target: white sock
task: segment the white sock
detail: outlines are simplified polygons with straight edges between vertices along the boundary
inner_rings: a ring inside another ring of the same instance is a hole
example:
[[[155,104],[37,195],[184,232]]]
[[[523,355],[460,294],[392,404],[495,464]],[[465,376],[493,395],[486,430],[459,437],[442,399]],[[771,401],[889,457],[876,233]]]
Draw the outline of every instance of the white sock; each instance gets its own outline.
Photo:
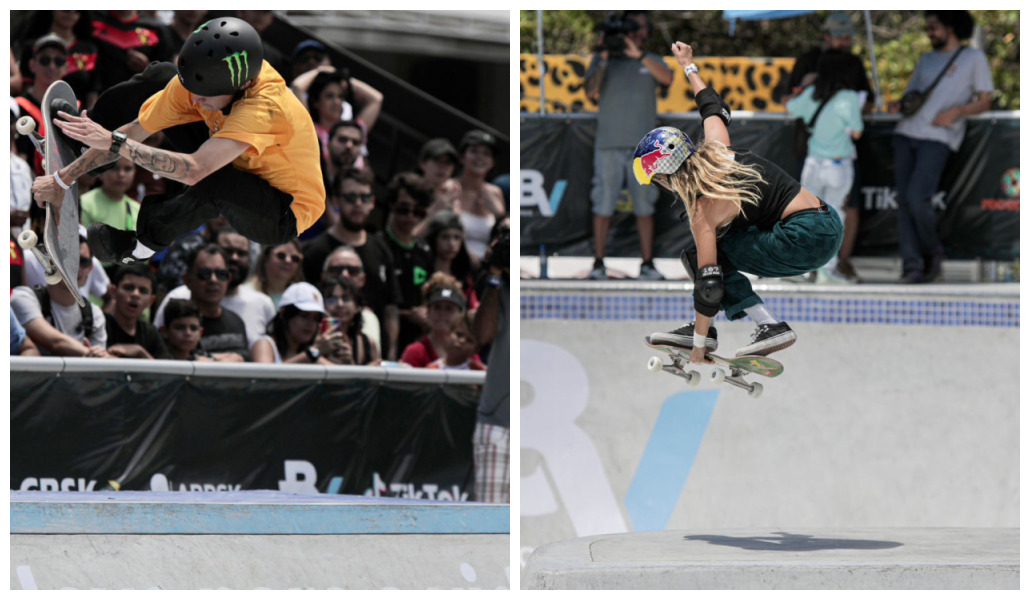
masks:
[[[746,314],[754,320],[757,325],[774,324],[779,322],[779,320],[772,316],[768,311],[763,303],[761,303],[745,309]]]
[[[132,256],[137,259],[143,261],[147,260],[154,255],[156,251],[144,245],[139,241],[137,240],[136,248],[132,251]]]

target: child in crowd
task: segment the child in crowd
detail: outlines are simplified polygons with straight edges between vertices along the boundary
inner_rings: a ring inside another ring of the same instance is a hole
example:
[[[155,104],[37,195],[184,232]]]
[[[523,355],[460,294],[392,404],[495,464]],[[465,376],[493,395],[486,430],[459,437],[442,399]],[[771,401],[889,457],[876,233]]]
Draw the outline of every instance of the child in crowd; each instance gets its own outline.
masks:
[[[203,331],[199,309],[192,300],[173,299],[166,304],[164,315],[164,324],[160,330],[165,339],[167,347],[173,359],[180,360],[213,361],[211,355],[200,347],[200,341]]]
[[[446,357],[437,359],[427,365],[428,368],[451,370],[468,370],[485,371],[486,367],[478,358],[476,354],[479,348],[479,344],[472,328],[468,312],[455,315],[451,322],[449,339],[445,342],[446,350]]]

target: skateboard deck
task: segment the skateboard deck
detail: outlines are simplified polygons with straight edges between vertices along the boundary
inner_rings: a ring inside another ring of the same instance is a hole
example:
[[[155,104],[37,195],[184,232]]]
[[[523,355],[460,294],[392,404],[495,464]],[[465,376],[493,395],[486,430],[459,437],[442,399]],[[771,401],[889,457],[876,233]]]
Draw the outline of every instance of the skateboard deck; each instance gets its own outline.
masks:
[[[779,376],[783,371],[783,365],[777,361],[768,357],[755,355],[726,358],[706,352],[705,358],[713,362],[710,379],[714,384],[726,383],[745,390],[754,398],[760,397],[764,389],[761,383],[747,381],[746,376],[752,374],[770,378]],[[696,368],[702,366],[690,362],[690,354],[686,349],[660,344],[652,344],[649,336],[644,339],[648,346],[664,352],[672,359],[671,363],[666,364],[657,356],[650,357],[647,368],[653,372],[665,371],[684,378],[690,386],[696,386],[701,382],[702,376]]]
[[[58,211],[48,202],[45,208],[43,244],[39,244],[35,231],[27,230],[18,237],[18,243],[23,249],[32,251],[43,267],[46,283],[53,285],[62,280],[80,306],[86,305],[79,291],[77,282],[79,269],[79,193],[77,183],[72,182]],[[29,117],[22,117],[17,124],[18,133],[31,136],[37,150],[42,156],[45,173],[50,175],[74,161],[77,157],[71,143],[52,122],[59,110],[78,115],[77,102],[71,87],[65,81],[57,81],[48,88],[42,100],[43,129],[46,133],[44,138],[36,132],[36,123]]]

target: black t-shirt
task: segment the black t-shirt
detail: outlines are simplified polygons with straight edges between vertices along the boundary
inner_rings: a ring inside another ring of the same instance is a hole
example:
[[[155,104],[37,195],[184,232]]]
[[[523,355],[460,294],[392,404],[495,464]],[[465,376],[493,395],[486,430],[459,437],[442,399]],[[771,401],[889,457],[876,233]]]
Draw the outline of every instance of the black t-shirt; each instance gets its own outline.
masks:
[[[133,337],[123,330],[112,315],[106,315],[105,324],[107,335],[107,346],[110,347],[117,344],[137,344],[143,347],[154,359],[171,359],[172,357],[166,346],[162,337],[157,329],[150,323],[143,321],[137,322],[136,333]]]
[[[387,305],[400,305],[402,298],[397,282],[392,255],[389,247],[382,239],[370,233],[365,244],[354,248],[357,255],[361,258],[365,274],[365,284],[362,290],[366,306],[373,310],[382,322],[384,318],[384,310]],[[312,239],[304,248],[303,266],[306,282],[317,282],[321,280],[325,259],[337,248],[344,244],[326,231]]]
[[[423,303],[422,287],[434,269],[434,263],[428,243],[417,237],[410,248],[403,246],[385,231],[376,234],[377,238],[384,242],[391,252],[394,264],[394,272],[400,292],[399,310],[404,310],[419,306]],[[401,317],[398,347],[403,348],[420,338],[424,334],[419,326]]]
[[[220,316],[216,318],[202,317],[201,322],[204,332],[199,344],[205,351],[213,354],[232,352],[239,354],[249,361],[249,345],[246,333],[246,327],[241,317],[231,310],[222,308]]]
[[[789,203],[800,193],[801,187],[800,183],[776,165],[762,157],[741,148],[731,148],[738,163],[755,168],[760,172],[765,182],[757,186],[760,198],[758,205],[742,203],[743,212],[734,219],[730,225],[730,231],[739,231],[755,226],[761,229],[769,229],[780,220],[780,216]]]

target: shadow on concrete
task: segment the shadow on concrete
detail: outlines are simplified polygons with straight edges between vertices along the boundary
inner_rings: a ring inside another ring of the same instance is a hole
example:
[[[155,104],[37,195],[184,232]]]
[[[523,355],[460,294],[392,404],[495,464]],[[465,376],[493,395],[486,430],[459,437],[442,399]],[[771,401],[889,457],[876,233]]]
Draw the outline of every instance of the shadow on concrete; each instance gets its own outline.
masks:
[[[820,538],[808,535],[799,535],[782,532],[774,532],[777,537],[735,537],[719,535],[689,535],[684,537],[685,540],[709,542],[709,544],[736,547],[746,550],[803,552],[841,549],[848,550],[881,550],[899,547],[904,544],[888,541]]]

